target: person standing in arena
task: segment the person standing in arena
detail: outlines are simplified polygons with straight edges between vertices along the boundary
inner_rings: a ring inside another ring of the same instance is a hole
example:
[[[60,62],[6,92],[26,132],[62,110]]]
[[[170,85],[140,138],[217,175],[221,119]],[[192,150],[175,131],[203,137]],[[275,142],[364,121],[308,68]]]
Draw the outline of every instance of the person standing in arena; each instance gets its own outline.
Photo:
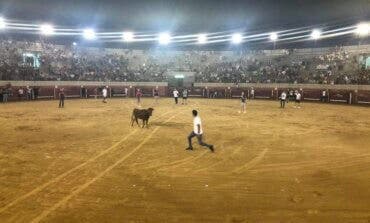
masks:
[[[65,96],[64,88],[61,88],[59,94],[59,108],[64,108],[64,104]]]
[[[187,102],[188,94],[188,90],[185,88],[182,92],[182,104],[185,104],[186,106]]]
[[[22,87],[21,86],[18,90],[18,100],[22,100],[24,93],[24,91]]]
[[[137,89],[136,96],[137,100],[137,104],[140,105],[141,101],[142,93],[140,89]]]
[[[286,92],[284,91],[283,91],[280,97],[280,102],[281,108],[285,108],[285,104],[287,96]]]
[[[239,113],[243,112],[241,113],[246,113],[246,97],[244,92],[243,91],[240,98],[241,100],[241,111],[239,111]]]
[[[178,99],[179,93],[176,88],[173,90],[173,96],[175,100],[175,104],[178,104]]]
[[[213,152],[214,152],[214,146],[206,143],[202,141],[203,132],[201,119],[198,115],[198,111],[194,110],[192,112],[194,118],[193,123],[193,130],[188,137],[188,143],[189,145],[187,149],[185,150],[193,150],[192,143],[191,141],[193,137],[197,137],[199,145],[204,146],[208,148]]]
[[[124,89],[125,97],[128,98],[128,88],[126,86]]]
[[[295,96],[296,94],[295,103],[295,108],[300,108],[301,96],[301,95],[297,90],[296,92]]]
[[[254,99],[255,95],[255,91],[254,88],[251,88],[250,95],[250,99]]]
[[[154,93],[153,93],[155,101],[155,105],[156,104],[158,103],[159,95],[158,89],[154,89]]]
[[[107,87],[105,87],[102,89],[103,101],[101,102],[106,103],[107,103],[106,98],[107,100],[107,93],[108,95]]]

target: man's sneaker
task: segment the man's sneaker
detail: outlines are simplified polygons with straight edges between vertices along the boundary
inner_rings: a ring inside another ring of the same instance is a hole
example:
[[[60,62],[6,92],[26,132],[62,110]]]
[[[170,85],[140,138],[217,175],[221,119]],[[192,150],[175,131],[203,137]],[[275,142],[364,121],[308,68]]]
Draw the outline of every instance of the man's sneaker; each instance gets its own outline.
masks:
[[[188,148],[185,149],[187,150],[193,150],[193,148],[192,147],[188,147]]]
[[[212,145],[208,148],[213,152],[214,152],[214,146]]]

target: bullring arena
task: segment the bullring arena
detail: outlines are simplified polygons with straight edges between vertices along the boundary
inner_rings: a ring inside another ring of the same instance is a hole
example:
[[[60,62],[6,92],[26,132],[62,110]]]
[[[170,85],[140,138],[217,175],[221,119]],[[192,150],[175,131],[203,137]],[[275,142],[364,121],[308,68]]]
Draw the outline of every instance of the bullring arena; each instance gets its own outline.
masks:
[[[294,103],[288,103],[286,109],[280,109],[277,100],[247,100],[247,114],[238,113],[240,106],[239,99],[212,99],[191,97],[187,105],[175,105],[172,99],[162,96],[157,105],[151,97],[143,98],[142,107],[154,107],[154,113],[150,120],[148,129],[130,126],[130,115],[136,104],[135,98],[110,98],[105,105],[100,99],[67,99],[65,109],[58,109],[57,100],[45,100],[1,104],[0,122],[2,129],[0,136],[0,216],[1,222],[267,222],[370,222],[370,150],[370,107],[304,101],[300,109],[294,108]],[[206,141],[215,144],[215,153],[200,147],[194,141],[195,151],[186,151],[186,137],[192,129],[191,109],[197,109],[203,120]]]

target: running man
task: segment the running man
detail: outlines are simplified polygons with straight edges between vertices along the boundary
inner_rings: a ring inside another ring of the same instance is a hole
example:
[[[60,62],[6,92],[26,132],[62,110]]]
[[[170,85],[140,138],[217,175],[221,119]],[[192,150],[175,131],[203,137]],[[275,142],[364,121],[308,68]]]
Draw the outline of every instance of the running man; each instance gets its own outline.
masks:
[[[173,90],[173,96],[175,100],[175,104],[178,104],[178,99],[179,93],[176,88]]]
[[[188,137],[188,143],[189,145],[187,149],[185,150],[193,150],[192,143],[191,141],[193,137],[197,137],[199,145],[207,147],[213,152],[214,152],[214,146],[212,145],[210,145],[202,141],[203,131],[202,126],[201,119],[198,115],[198,111],[194,110],[192,112],[194,118],[193,123],[193,130]]]
[[[246,97],[244,92],[243,90],[241,97],[240,96],[241,102],[241,111],[238,112],[240,113],[246,113]]]
[[[281,108],[285,108],[285,104],[287,96],[286,92],[284,91],[283,91],[280,97],[280,102]]]

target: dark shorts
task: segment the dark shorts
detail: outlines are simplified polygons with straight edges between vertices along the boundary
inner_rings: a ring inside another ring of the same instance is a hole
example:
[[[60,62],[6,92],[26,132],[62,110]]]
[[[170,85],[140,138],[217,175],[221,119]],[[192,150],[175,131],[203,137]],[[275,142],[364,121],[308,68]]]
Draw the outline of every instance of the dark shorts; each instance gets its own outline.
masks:
[[[301,100],[295,100],[296,103],[300,103]]]
[[[186,100],[187,98],[188,97],[184,97],[182,98]]]

